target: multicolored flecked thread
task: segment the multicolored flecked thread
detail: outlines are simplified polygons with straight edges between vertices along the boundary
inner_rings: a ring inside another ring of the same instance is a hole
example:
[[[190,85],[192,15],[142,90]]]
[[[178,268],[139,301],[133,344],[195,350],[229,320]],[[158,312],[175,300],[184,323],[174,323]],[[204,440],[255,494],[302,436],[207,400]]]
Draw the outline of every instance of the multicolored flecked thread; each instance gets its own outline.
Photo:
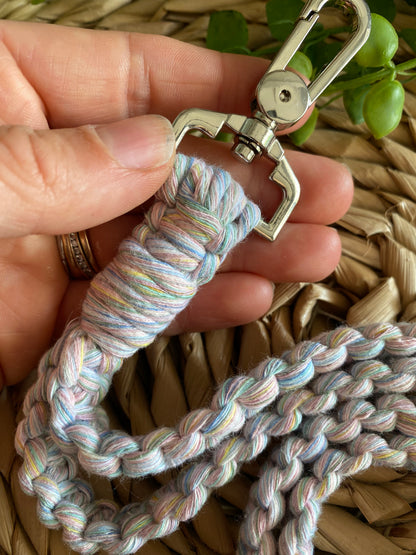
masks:
[[[210,406],[187,413],[176,428],[160,428],[142,437],[131,437],[124,432],[109,429],[108,419],[100,404],[124,358],[150,343],[188,303],[200,284],[210,280],[227,252],[250,232],[259,219],[259,212],[227,173],[179,155],[173,175],[159,193],[144,223],[121,246],[116,259],[93,281],[79,320],[71,323],[58,343],[43,357],[38,370],[38,379],[25,398],[23,420],[19,423],[15,445],[23,460],[19,478],[25,492],[38,497],[38,516],[46,526],[63,529],[63,537],[73,550],[91,554],[101,549],[120,554],[134,553],[150,539],[163,537],[197,514],[212,491],[232,480],[243,463],[259,456],[272,442],[272,450],[252,488],[236,551],[242,554],[310,555],[313,551],[313,538],[322,503],[343,479],[375,464],[416,468],[416,408],[412,397],[416,379],[416,324],[372,325],[359,330],[346,327],[331,331],[312,341],[301,343],[282,357],[267,359],[247,375],[231,377],[217,391]],[[79,477],[79,466],[91,473],[111,478],[124,475],[134,479],[186,464],[175,479],[154,493],[151,498],[119,509],[113,501],[95,500],[91,486]]]

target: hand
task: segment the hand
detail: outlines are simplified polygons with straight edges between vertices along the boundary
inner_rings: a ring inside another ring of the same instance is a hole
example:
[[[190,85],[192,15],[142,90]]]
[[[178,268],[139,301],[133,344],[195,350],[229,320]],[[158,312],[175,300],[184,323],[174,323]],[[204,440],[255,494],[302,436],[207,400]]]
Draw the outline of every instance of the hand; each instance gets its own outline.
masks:
[[[0,162],[0,364],[6,384],[20,381],[35,365],[69,318],[76,316],[89,282],[69,280],[60,260],[54,236],[89,228],[93,252],[102,268],[112,258],[120,241],[140,219],[140,206],[162,185],[173,164],[174,142],[171,126],[162,118],[143,114],[160,114],[171,120],[184,108],[197,107],[229,113],[248,113],[251,96],[267,65],[261,60],[217,53],[160,37],[65,28],[56,26],[1,21],[0,98]],[[343,216],[352,198],[352,180],[345,167],[331,160],[290,151],[286,154],[303,187],[300,202],[276,242],[270,243],[253,234],[230,255],[213,281],[202,288],[187,310],[171,325],[170,333],[239,325],[261,316],[271,304],[274,281],[312,281],[322,279],[333,270],[340,256],[340,243],[336,231],[325,226]],[[228,168],[260,207],[267,219],[279,202],[279,189],[268,180],[271,167],[265,162],[248,165],[233,160],[228,146],[204,139],[186,138],[182,149]]]

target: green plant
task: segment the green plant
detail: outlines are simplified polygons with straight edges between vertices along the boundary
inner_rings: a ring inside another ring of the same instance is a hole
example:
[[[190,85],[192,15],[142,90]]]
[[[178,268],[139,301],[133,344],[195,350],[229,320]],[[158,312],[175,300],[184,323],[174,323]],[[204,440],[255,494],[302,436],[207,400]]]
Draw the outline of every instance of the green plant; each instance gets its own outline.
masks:
[[[401,37],[416,54],[416,29],[406,29],[398,33],[392,25],[396,12],[394,0],[366,0],[371,10],[372,28],[368,41],[335,81],[323,92],[328,98],[327,104],[342,96],[346,111],[354,124],[365,122],[373,136],[378,139],[393,131],[400,122],[404,103],[404,91],[402,83],[416,77],[416,57],[396,65],[393,60]],[[270,57],[276,54],[290,32],[304,4],[301,0],[269,0],[266,5],[267,22],[271,33],[276,42],[268,47],[252,51],[248,47],[248,28],[247,23],[241,13],[232,10],[215,12],[211,15],[207,37],[207,47],[226,52],[231,52],[263,57]],[[349,25],[334,28],[325,28],[317,22],[300,49],[288,65],[309,79],[313,79],[323,66],[329,63],[343,46],[343,42],[336,39],[341,33],[352,32]],[[317,119],[317,112],[315,109],[310,118],[301,129],[291,136],[296,144],[302,144],[313,132]],[[416,0],[407,0],[409,4],[414,4]],[[341,0],[335,4],[345,4]]]

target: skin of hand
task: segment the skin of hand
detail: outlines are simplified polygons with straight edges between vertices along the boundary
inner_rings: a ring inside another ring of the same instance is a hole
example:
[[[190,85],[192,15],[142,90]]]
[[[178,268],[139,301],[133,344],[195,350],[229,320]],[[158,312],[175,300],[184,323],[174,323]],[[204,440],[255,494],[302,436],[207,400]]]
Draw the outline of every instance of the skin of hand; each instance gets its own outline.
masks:
[[[78,315],[89,282],[70,280],[65,272],[56,247],[55,235],[88,229],[94,254],[102,268],[114,256],[118,244],[141,219],[144,204],[163,183],[172,167],[175,152],[173,131],[170,123],[180,111],[192,107],[248,115],[251,97],[268,64],[263,60],[215,52],[157,36],[77,29],[49,25],[0,21],[0,259],[0,365],[3,385],[17,383],[35,367],[40,357],[62,331],[66,321]],[[168,333],[218,328],[246,323],[260,317],[270,306],[275,281],[317,281],[333,271],[342,252],[337,232],[328,226],[346,213],[352,198],[352,179],[346,167],[327,158],[289,151],[286,155],[302,186],[301,198],[290,219],[273,244],[254,234],[232,252],[213,281],[201,288],[194,300],[169,328]],[[267,180],[272,167],[266,160],[247,165],[233,159],[228,146],[211,140],[186,137],[180,149],[227,168],[259,205],[266,220],[280,202],[280,189]]]

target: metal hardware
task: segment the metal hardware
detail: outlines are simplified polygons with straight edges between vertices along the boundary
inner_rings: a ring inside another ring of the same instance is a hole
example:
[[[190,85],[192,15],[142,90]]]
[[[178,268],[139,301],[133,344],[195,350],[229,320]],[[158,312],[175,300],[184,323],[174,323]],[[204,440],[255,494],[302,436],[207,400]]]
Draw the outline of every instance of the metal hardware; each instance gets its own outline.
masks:
[[[327,65],[311,83],[307,84],[294,72],[285,69],[319,18],[319,13],[329,0],[308,0],[305,5],[291,33],[257,86],[254,112],[250,118],[240,115],[219,113],[195,108],[183,111],[176,119],[174,124],[177,146],[188,131],[197,130],[213,138],[225,127],[236,135],[233,151],[236,156],[250,164],[257,156],[263,155],[275,162],[276,166],[269,178],[282,188],[283,198],[276,212],[268,222],[261,220],[255,229],[258,233],[271,241],[275,239],[297,203],[300,195],[300,185],[285,156],[284,151],[275,135],[276,131],[286,129],[298,121],[329,84],[333,81],[368,38],[371,22],[369,9],[364,0],[346,0],[341,3],[354,11],[355,18],[354,29],[349,39],[331,63]]]

